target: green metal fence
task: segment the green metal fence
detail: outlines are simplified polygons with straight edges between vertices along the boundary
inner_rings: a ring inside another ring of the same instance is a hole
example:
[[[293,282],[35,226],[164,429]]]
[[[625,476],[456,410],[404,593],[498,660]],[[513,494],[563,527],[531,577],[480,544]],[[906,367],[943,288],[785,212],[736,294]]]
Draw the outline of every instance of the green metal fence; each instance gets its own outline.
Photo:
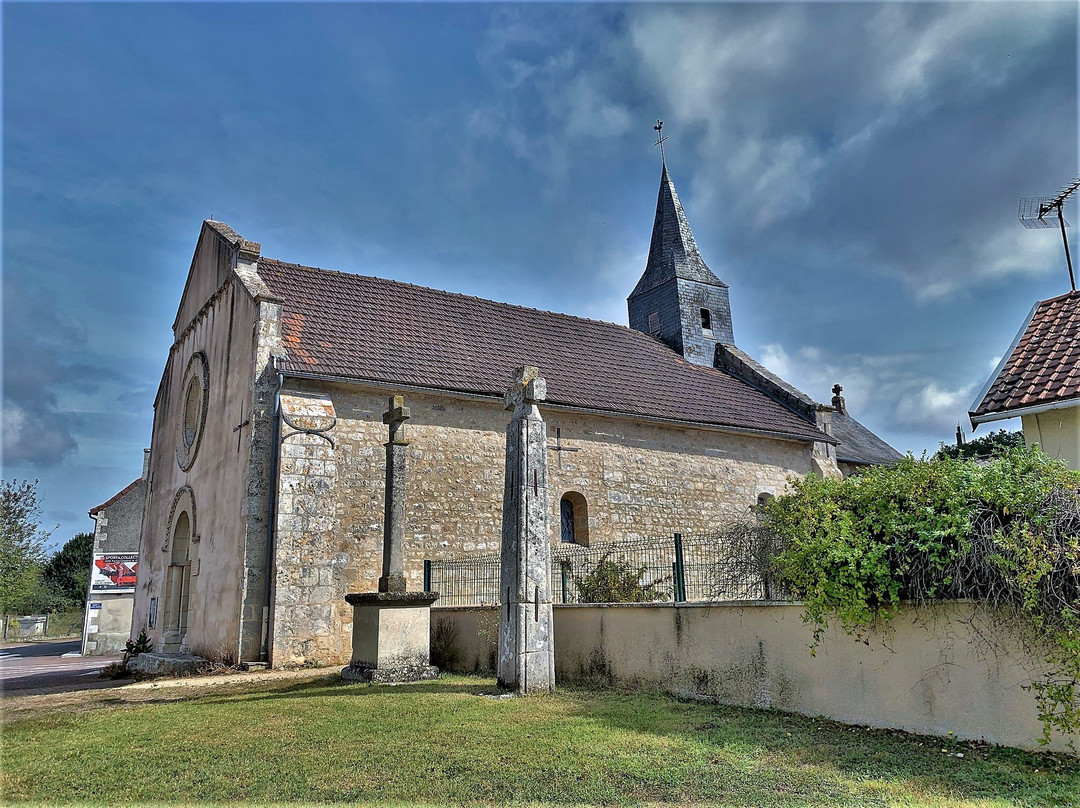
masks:
[[[661,539],[646,539],[589,545],[561,544],[552,548],[551,579],[553,603],[647,602],[687,602],[772,599],[780,594],[770,579],[760,551],[751,540],[731,536],[686,536],[678,534]],[[448,560],[425,560],[424,565],[424,589],[439,592],[438,606],[496,605],[501,602],[499,595],[501,568],[499,555],[491,554]]]

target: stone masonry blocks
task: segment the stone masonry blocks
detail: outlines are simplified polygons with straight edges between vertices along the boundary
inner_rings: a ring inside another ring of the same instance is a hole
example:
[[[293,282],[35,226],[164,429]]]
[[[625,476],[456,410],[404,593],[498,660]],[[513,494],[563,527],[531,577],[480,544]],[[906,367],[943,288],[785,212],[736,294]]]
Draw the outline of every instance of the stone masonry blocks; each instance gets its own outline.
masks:
[[[579,492],[586,501],[590,543],[637,538],[669,538],[675,531],[690,535],[710,533],[721,522],[746,512],[761,492],[780,493],[790,477],[810,472],[810,444],[568,412],[548,407],[543,411],[550,430],[560,426],[564,443],[580,451],[563,454],[562,468],[553,455],[548,465],[549,525],[552,541],[558,542],[559,504],[566,491]],[[422,589],[423,559],[444,559],[500,552],[506,430],[510,417],[500,403],[413,392],[408,397],[411,413],[404,561],[409,590]],[[331,487],[331,530],[294,541],[288,563],[331,572],[334,598],[350,592],[376,592],[382,565],[386,429],[381,420],[388,394],[384,389],[348,387],[306,382],[297,386],[331,396],[336,410],[334,476],[320,475]],[[312,662],[343,665],[349,663],[352,611],[342,599],[332,604],[330,638],[310,645]],[[282,494],[307,485],[309,475],[295,473],[281,477]],[[302,534],[312,523],[287,523]],[[278,551],[281,564],[289,557]]]

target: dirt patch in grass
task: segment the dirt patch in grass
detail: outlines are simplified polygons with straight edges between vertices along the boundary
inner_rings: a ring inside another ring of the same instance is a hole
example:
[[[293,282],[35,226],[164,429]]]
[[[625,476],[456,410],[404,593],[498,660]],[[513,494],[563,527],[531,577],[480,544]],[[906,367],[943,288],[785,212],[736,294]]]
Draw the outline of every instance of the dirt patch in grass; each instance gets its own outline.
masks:
[[[115,680],[111,687],[106,683],[95,689],[55,693],[8,696],[0,705],[0,724],[5,725],[28,718],[120,707],[159,702],[164,700],[177,701],[192,699],[210,694],[251,693],[290,687],[298,683],[321,680],[335,681],[339,678],[337,669],[328,668],[311,669],[257,671],[220,675],[154,679],[141,681]]]

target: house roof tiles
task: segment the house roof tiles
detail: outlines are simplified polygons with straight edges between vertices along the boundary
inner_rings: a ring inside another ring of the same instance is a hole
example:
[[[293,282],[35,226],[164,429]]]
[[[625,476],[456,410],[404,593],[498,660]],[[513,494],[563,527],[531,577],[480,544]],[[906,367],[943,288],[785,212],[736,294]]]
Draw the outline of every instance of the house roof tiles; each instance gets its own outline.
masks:
[[[836,450],[837,460],[862,465],[886,465],[894,463],[902,457],[900,453],[863,425],[845,412],[834,411],[831,418],[831,433],[838,442]]]
[[[974,424],[1009,416],[1013,411],[1063,402],[1080,397],[1080,291],[1038,302],[1021,329],[1013,345],[1001,362],[969,413]]]

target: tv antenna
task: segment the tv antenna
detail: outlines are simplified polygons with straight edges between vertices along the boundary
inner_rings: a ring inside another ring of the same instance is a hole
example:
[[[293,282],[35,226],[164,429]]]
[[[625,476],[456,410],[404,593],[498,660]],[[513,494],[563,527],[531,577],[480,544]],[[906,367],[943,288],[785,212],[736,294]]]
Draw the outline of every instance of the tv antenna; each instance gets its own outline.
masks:
[[[1018,214],[1020,221],[1026,229],[1041,229],[1054,227],[1054,223],[1046,218],[1056,211],[1057,224],[1062,236],[1072,291],[1076,292],[1076,284],[1065,227],[1069,226],[1063,215],[1063,206],[1070,196],[1080,188],[1080,178],[1076,178],[1053,198],[1043,197],[1021,199]]]

